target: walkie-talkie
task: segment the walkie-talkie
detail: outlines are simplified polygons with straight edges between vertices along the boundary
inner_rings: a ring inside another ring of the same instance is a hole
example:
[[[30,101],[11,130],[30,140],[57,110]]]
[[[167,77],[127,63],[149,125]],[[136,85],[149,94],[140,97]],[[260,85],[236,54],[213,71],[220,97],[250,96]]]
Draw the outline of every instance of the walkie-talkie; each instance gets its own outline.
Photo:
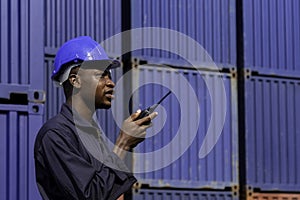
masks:
[[[146,109],[142,111],[141,112],[140,114],[136,120],[143,118],[147,116],[153,112],[154,112],[154,111],[158,106],[167,96],[171,94],[171,91],[169,91],[166,95],[161,98],[156,104],[154,104]]]

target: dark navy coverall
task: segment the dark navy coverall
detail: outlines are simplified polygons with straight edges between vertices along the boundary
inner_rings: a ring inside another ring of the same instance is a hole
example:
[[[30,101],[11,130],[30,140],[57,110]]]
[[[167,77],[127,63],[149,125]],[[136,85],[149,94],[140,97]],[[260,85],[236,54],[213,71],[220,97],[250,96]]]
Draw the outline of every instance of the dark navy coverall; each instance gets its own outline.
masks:
[[[75,111],[68,105],[64,104],[59,114],[46,122],[40,130],[36,138],[34,150],[36,177],[38,187],[43,199],[60,200],[90,199],[95,200],[117,199],[120,195],[129,190],[136,181],[135,177],[127,171],[124,163],[117,155],[110,151],[106,145],[100,144],[102,140],[99,137],[99,128],[78,117],[74,121],[74,116],[77,116]],[[90,150],[85,147],[92,147]]]

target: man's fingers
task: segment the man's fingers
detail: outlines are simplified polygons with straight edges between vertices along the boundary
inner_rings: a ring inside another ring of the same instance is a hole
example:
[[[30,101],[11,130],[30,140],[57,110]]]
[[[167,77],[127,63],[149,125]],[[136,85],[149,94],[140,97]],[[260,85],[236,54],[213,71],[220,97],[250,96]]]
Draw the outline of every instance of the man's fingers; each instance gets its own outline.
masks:
[[[155,118],[158,114],[158,112],[154,112],[149,115],[149,116],[151,120]]]
[[[131,121],[135,121],[138,117],[140,115],[141,111],[139,108],[137,111],[130,116]]]
[[[148,115],[149,116],[143,117],[143,118],[136,121],[136,123],[140,125],[144,125],[150,123],[152,119],[153,119],[159,114],[156,112],[154,112]]]

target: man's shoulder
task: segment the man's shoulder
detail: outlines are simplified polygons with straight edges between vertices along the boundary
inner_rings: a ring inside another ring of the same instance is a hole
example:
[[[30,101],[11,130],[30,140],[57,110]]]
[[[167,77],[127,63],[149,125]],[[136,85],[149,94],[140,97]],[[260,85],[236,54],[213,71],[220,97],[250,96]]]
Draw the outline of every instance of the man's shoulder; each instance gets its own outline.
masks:
[[[58,114],[51,118],[46,121],[41,128],[39,132],[39,133],[44,132],[50,130],[62,130],[67,129],[73,126],[74,124],[72,120],[72,115],[70,115],[70,113],[68,105],[66,103],[62,105],[61,110]]]
[[[74,124],[67,119],[60,113],[58,114],[52,118],[46,121],[41,128],[39,132],[44,132],[50,130],[56,130],[58,131],[63,130],[72,129],[73,125]]]
[[[40,129],[36,137],[35,146],[39,146],[41,142],[44,138],[45,136],[50,137],[62,137],[66,138],[75,139],[75,129],[74,124],[67,119],[61,114],[59,114],[46,121]]]

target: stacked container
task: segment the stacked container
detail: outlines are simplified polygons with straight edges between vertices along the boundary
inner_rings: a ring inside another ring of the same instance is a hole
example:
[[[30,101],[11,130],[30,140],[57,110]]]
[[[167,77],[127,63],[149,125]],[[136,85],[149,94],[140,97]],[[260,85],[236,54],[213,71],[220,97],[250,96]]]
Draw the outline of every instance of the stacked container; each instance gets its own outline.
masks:
[[[300,36],[299,13],[300,5],[299,1],[260,1],[244,0],[244,22],[245,88],[245,110],[246,156],[246,172],[247,196],[252,199],[274,199],[275,196],[282,197],[287,196],[288,199],[293,197],[286,194],[300,191],[300,174],[298,170],[300,163],[298,147],[300,143],[299,130],[299,107],[298,103],[300,99],[300,50]],[[254,194],[255,191],[263,192]],[[296,194],[295,200],[299,198]]]
[[[176,199],[181,200],[181,199],[188,200],[196,200],[211,199],[232,200],[238,200],[238,197],[234,195],[230,192],[224,192],[220,191],[220,192],[199,191],[194,191],[174,190],[167,190],[169,189],[163,190],[155,190],[145,189],[143,190],[135,190],[133,193],[134,199],[139,200],[155,199],[156,200],[167,200],[165,199],[172,200]]]
[[[137,146],[133,154],[132,168],[138,180],[132,191],[132,199],[240,199],[240,187],[247,189],[245,199],[299,199],[300,183],[300,154],[298,148],[300,141],[299,131],[300,109],[298,102],[300,98],[300,2],[296,0],[242,0],[197,0],[181,1],[131,0],[130,12],[121,7],[122,0],[78,0],[70,1],[50,0],[42,1],[34,0],[30,1],[2,0],[1,5],[1,21],[0,122],[3,132],[0,137],[0,199],[14,200],[19,199],[31,200],[40,199],[35,182],[33,155],[33,143],[37,132],[43,122],[58,113],[62,104],[65,100],[62,89],[55,87],[50,78],[57,49],[67,40],[82,35],[87,35],[103,44],[110,57],[119,57],[124,50],[124,37],[109,40],[105,40],[121,32],[125,24],[131,24],[132,31],[129,39],[132,52],[131,57],[133,62],[130,78],[122,79],[123,67],[114,71],[113,78],[121,87],[130,85],[133,91],[119,90],[119,99],[114,102],[111,110],[98,112],[101,127],[113,143],[119,130],[118,123],[129,114],[127,107],[129,100],[125,98],[131,95],[131,109],[144,109],[154,104],[171,89],[171,93],[157,108],[159,115],[153,122],[153,126],[148,132],[146,140]],[[238,86],[240,82],[244,86],[241,90],[244,102],[238,101]],[[125,11],[131,13],[131,21],[126,23],[122,17]],[[240,36],[236,29],[240,26],[236,21],[242,18],[243,32]],[[244,132],[238,129],[238,122],[245,122]],[[243,17],[237,13],[241,1]],[[237,52],[241,42],[243,46],[243,52]],[[241,55],[243,59],[242,66],[237,65]],[[245,144],[242,151],[238,148],[240,143]],[[240,114],[238,119],[238,105]]]
[[[172,3],[167,1],[132,0],[132,28],[143,30],[132,35],[132,47],[135,51],[131,53],[135,62],[133,68],[133,109],[144,109],[154,104],[170,90],[172,94],[165,99],[157,109],[159,115],[153,122],[153,127],[148,133],[146,140],[135,149],[133,169],[137,178],[138,182],[132,195],[134,199],[193,199],[213,198],[218,199],[238,199],[239,180],[238,167],[237,99],[236,58],[235,15],[235,1],[230,0],[222,1],[177,1]]]
[[[121,32],[121,0],[108,1],[104,0],[99,1],[95,0],[88,0],[84,1],[80,0],[70,1],[46,0],[44,4],[45,8],[44,18],[45,22],[45,55],[55,55],[57,50],[63,43],[72,38],[83,35],[90,36],[99,43],[116,34]],[[110,43],[106,43],[105,49],[111,56],[120,55],[121,43],[114,41]]]
[[[217,0],[212,1],[206,0],[199,1],[193,0],[187,2],[183,1],[170,1],[132,0],[132,19],[131,23],[133,29],[138,28],[156,27],[162,29],[161,34],[153,34],[153,32],[146,31],[139,35],[135,35],[132,39],[133,46],[141,38],[144,45],[159,42],[160,44],[156,49],[146,48],[133,52],[133,57],[146,62],[153,63],[168,64],[168,65],[181,67],[185,66],[189,66],[192,64],[185,61],[194,61],[201,62],[205,61],[204,55],[198,50],[196,45],[188,46],[188,39],[192,39],[196,43],[203,47],[214,62],[218,64],[220,68],[227,68],[236,67],[236,51],[235,0],[227,0],[223,1]],[[173,52],[164,51],[165,47],[170,47],[170,49],[175,50],[184,55],[184,58]],[[177,34],[171,34],[163,29],[167,29],[177,32]],[[187,37],[181,37],[182,33]]]
[[[43,72],[43,2],[38,0],[28,1],[3,0],[0,4],[1,8],[1,32],[0,41],[1,47],[0,63],[1,61],[0,78],[0,125],[1,129],[0,140],[0,199],[11,200],[28,200],[39,199],[38,190],[35,181],[33,150],[33,143],[38,130],[42,126],[43,112],[43,103],[45,100],[42,84],[42,76],[38,76]]]

